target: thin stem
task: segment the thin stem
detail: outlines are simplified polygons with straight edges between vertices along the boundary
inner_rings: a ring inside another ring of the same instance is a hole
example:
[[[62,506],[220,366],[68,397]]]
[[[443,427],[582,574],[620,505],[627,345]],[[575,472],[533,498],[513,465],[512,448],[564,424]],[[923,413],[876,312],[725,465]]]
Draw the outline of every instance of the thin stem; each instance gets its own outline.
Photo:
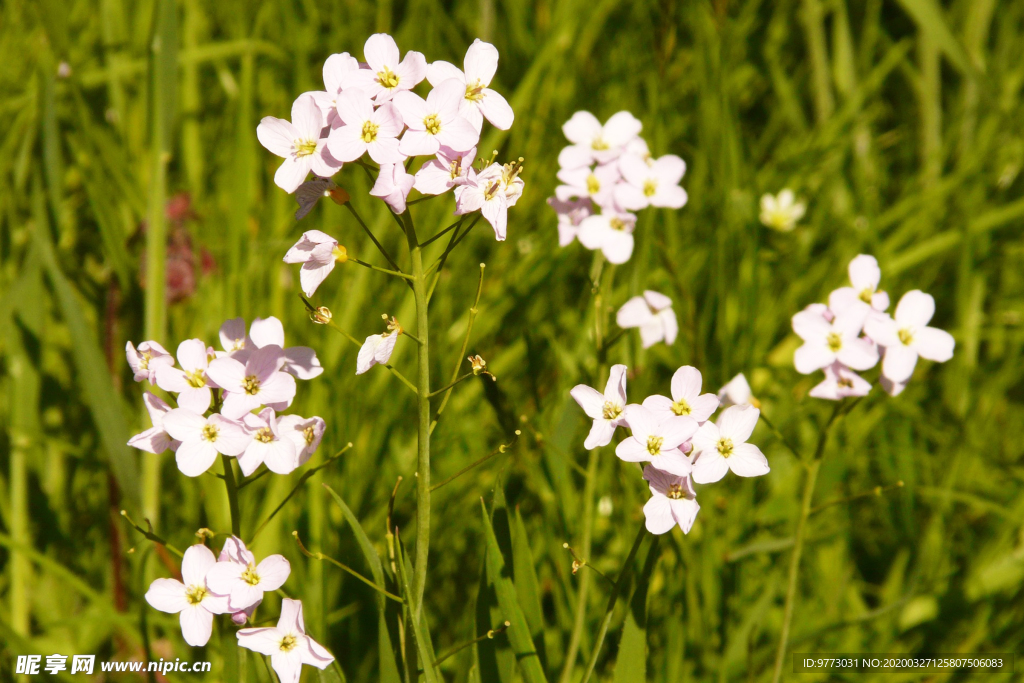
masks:
[[[502,626],[489,630],[484,634],[474,639],[460,645],[451,650],[439,658],[435,660],[434,664],[435,668],[443,662],[459,652],[481,641],[494,638],[494,636],[503,633],[512,624],[508,621],[505,621]]]
[[[458,384],[470,377],[474,376],[474,372],[470,371],[459,377],[440,389],[433,391],[429,394],[431,398],[451,389]]]
[[[791,445],[791,444],[781,432],[764,413],[762,410],[760,416],[761,421],[764,422],[769,429],[792,454],[797,457],[798,460],[803,461],[803,457],[796,448]]]
[[[473,463],[465,467],[441,482],[431,487],[431,491],[433,492],[469,471],[487,461],[497,455],[506,453],[516,442],[521,433],[521,430],[516,430],[514,437],[508,444],[503,444],[487,455],[479,459]]]
[[[381,253],[389,263],[395,271],[401,272],[401,269],[378,240],[353,206],[351,200],[344,205],[350,211]]]
[[[421,247],[425,247],[452,230],[458,228],[464,222],[464,216],[457,221],[420,244]]]
[[[466,355],[471,334],[474,322],[478,312],[478,308],[481,295],[486,264],[481,263],[477,289],[473,305],[469,310],[469,318],[466,332],[452,375],[452,382],[458,377],[458,371],[462,364],[462,360]],[[451,394],[451,387],[448,392],[442,400],[435,415],[434,419],[430,427],[431,434],[434,429],[439,419],[447,404]]]
[[[183,557],[183,553],[175,547],[171,545],[165,540],[153,532],[151,522],[147,519],[145,520],[149,529],[147,530],[143,529],[131,519],[126,510],[121,510],[121,515],[125,518],[127,522],[147,539],[164,547],[168,550],[180,557]]]
[[[411,215],[407,212],[404,216],[412,263],[413,286],[417,317],[416,332],[422,343],[417,347],[417,441],[417,523],[414,570],[412,585],[412,618],[418,626],[420,620],[428,566],[430,535],[431,500],[430,469],[430,437],[431,433],[430,392],[429,318],[428,313],[427,278],[423,265],[422,248],[416,242],[416,234]]]
[[[320,470],[326,467],[341,457],[341,456],[354,445],[350,442],[337,453],[318,466],[307,471],[303,474],[290,492],[260,525],[253,534],[249,542],[249,546],[254,542],[259,534],[284,506],[310,478]]]
[[[418,394],[417,386],[410,381],[399,371],[390,364],[381,364],[394,375],[415,394]],[[362,344],[356,338],[349,334],[332,321],[326,324],[331,328],[341,334],[354,345],[361,348]]]
[[[811,513],[814,490],[829,433],[833,425],[856,404],[845,407],[839,402],[820,434],[812,461],[806,464],[807,472],[802,497],[801,509],[794,538],[794,546],[791,554],[782,627],[773,672],[772,683],[777,683],[781,680],[797,593],[800,562],[803,550],[808,519]]]
[[[406,603],[404,599],[387,591],[359,573],[346,565],[320,552],[313,552],[309,550],[303,545],[299,536],[298,531],[293,531],[292,534],[296,541],[300,549],[306,556],[319,561],[327,561],[337,566],[348,573],[388,598],[403,604]]]
[[[224,479],[228,497],[231,520],[232,534],[240,539],[240,516],[236,482],[233,470],[232,459],[226,455],[222,455],[222,463],[224,470]]]
[[[862,498],[873,497],[881,497],[883,493],[904,488],[904,483],[901,479],[893,485],[885,487],[877,486],[869,490],[842,498],[832,500],[815,507],[810,510],[810,514],[812,515],[834,506],[855,501]]]
[[[582,683],[587,683],[592,675],[612,618],[615,606],[632,568],[633,562],[646,533],[646,525],[642,524],[616,581],[609,600],[604,617],[602,621]],[[649,552],[649,557],[656,551],[659,537],[654,535]]]
[[[448,256],[473,228],[479,221],[481,215],[477,215],[467,228],[460,233],[456,233],[448,246],[445,250],[426,271],[428,275],[435,270],[440,270],[443,266]]]
[[[355,263],[373,270],[408,280],[412,280],[411,276],[400,271],[382,268],[368,263],[356,258],[349,256],[348,261]]]

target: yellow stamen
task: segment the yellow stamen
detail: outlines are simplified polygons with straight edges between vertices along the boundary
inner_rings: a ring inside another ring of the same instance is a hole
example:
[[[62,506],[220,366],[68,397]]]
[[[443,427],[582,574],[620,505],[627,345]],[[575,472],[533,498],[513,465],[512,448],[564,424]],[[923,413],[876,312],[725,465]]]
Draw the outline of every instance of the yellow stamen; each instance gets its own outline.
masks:
[[[594,174],[590,174],[587,178],[586,183],[587,193],[593,195],[600,191],[601,187],[600,181],[598,179]]]
[[[646,447],[649,454],[653,456],[660,455],[664,439],[663,437],[653,435],[648,437]]]
[[[258,585],[260,581],[260,576],[256,573],[254,565],[250,563],[243,572],[240,578],[248,584],[252,586]]]
[[[204,599],[207,594],[207,590],[203,586],[197,585],[192,585],[187,588],[186,595],[187,602],[191,605],[197,605]]]
[[[391,71],[389,67],[385,66],[381,71],[377,73],[377,82],[383,87],[387,89],[392,89],[398,86],[400,79],[395,73]]]
[[[913,340],[913,335],[910,329],[906,328],[898,330],[898,337],[901,343],[905,345],[911,344]]]
[[[379,125],[369,120],[364,122],[362,129],[361,136],[362,141],[368,144],[373,142],[376,140],[379,129]]]
[[[643,191],[645,196],[649,197],[653,196],[656,192],[657,188],[657,183],[653,180],[649,179],[644,182]]]
[[[829,349],[833,352],[838,352],[842,347],[842,337],[838,334],[834,332],[830,332],[827,337],[827,342]]]
[[[677,500],[681,499],[685,497],[685,492],[683,488],[680,484],[672,484],[666,492],[666,497],[673,500]]]
[[[432,135],[437,135],[441,130],[441,121],[436,114],[431,114],[425,117],[423,121],[426,132]]]
[[[255,395],[259,392],[260,382],[258,378],[254,375],[245,376],[243,383],[243,388],[246,394],[251,395]]]
[[[685,399],[679,399],[671,404],[671,410],[675,415],[682,416],[690,415],[692,411],[690,406]]]
[[[719,454],[723,457],[728,458],[733,454],[734,449],[734,445],[731,439],[725,438],[721,438],[718,442],[716,448]]]
[[[294,649],[298,644],[297,638],[293,635],[288,634],[284,636],[280,642],[279,648],[283,652],[288,652]]]
[[[202,439],[211,443],[217,441],[219,429],[215,425],[207,424],[203,428],[201,434]]]
[[[315,153],[317,148],[317,141],[313,140],[299,140],[295,142],[295,149],[296,147],[295,155],[300,158],[311,155]]]
[[[274,435],[272,431],[269,427],[261,427],[256,433],[254,438],[258,441],[265,443],[269,443],[274,441]]]
[[[603,404],[602,411],[603,419],[610,420],[618,419],[623,412],[623,407],[615,402],[607,401]]]

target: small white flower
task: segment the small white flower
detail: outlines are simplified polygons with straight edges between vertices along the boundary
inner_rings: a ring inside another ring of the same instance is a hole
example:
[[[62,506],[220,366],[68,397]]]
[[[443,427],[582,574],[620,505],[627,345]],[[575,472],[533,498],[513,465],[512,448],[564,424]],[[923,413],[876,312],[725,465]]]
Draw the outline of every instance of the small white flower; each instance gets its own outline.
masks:
[[[145,596],[148,603],[157,610],[168,613],[178,613],[183,636],[186,642],[193,647],[205,646],[210,639],[214,614],[222,614],[229,611],[227,597],[214,594],[207,586],[206,578],[210,570],[217,562],[213,554],[205,545],[193,545],[185,551],[182,561],[181,572],[184,583],[175,579],[163,578],[154,580]]]
[[[376,364],[382,364],[386,365],[389,361],[394,350],[397,339],[403,329],[393,317],[388,324],[388,329],[383,333],[368,336],[361,347],[357,357],[357,375],[363,374]],[[387,319],[386,315],[382,317]]]
[[[918,290],[912,290],[903,296],[897,306],[894,319],[887,316],[880,318],[869,318],[867,322],[869,336],[886,349],[882,369],[883,376],[895,384],[904,384],[912,375],[919,356],[935,362],[945,362],[953,356],[955,341],[949,333],[926,325],[934,315],[935,306],[933,297]]]
[[[719,398],[711,393],[701,394],[702,380],[701,372],[691,366],[682,366],[674,374],[671,381],[671,399],[661,395],[654,395],[645,399],[642,404],[660,418],[674,415],[691,417],[699,424],[706,422],[719,406]]]
[[[252,439],[242,454],[238,456],[238,462],[244,476],[249,476],[255,472],[261,464],[266,464],[269,470],[277,474],[289,474],[299,466],[298,451],[293,440],[285,436],[280,430],[275,411],[271,408],[264,408],[258,415],[247,413],[242,420],[251,435]]]
[[[625,264],[632,255],[634,244],[633,232],[636,224],[636,216],[630,213],[604,209],[601,214],[589,216],[580,222],[577,236],[585,248],[592,250],[601,250],[604,256],[611,264]]]
[[[792,319],[793,330],[805,343],[795,351],[794,362],[796,370],[802,374],[807,374],[829,366],[837,361],[855,370],[866,370],[876,366],[879,357],[877,348],[870,339],[859,337],[864,320],[858,312],[854,311],[838,315],[830,322],[826,317],[814,310],[804,310],[794,315]]]
[[[300,276],[300,281],[303,291],[307,297],[312,297],[319,286],[332,271],[338,261],[343,263],[348,260],[347,252],[338,244],[337,240],[318,230],[311,230],[303,233],[299,241],[294,244],[283,257],[283,262],[291,264],[301,263]]]
[[[887,292],[878,291],[881,274],[877,261],[873,256],[861,254],[855,257],[847,267],[852,286],[838,288],[830,294],[828,307],[835,315],[851,312],[859,314],[865,319],[873,312],[877,313],[885,311],[889,307],[890,301]]]
[[[686,534],[690,530],[700,509],[690,477],[674,475],[652,466],[645,466],[643,476],[648,481],[652,497],[644,506],[647,531],[658,535],[666,533],[678,525]]]
[[[701,484],[717,482],[730,470],[738,476],[747,477],[761,476],[770,472],[766,458],[757,446],[746,442],[752,433],[759,416],[759,410],[751,406],[733,406],[722,412],[717,424],[710,421],[703,423],[691,440],[696,456],[692,476],[694,482]]]
[[[277,427],[280,434],[292,441],[298,454],[298,462],[300,466],[306,463],[319,447],[325,431],[325,421],[317,416],[306,418],[295,415],[285,415],[277,419]]]
[[[783,189],[777,197],[770,194],[763,195],[760,201],[761,210],[760,220],[766,227],[783,232],[790,232],[805,214],[806,208],[804,203],[796,201],[794,193],[788,189]]]
[[[129,341],[126,345],[126,354],[127,360],[134,374],[135,382],[146,380],[152,384],[156,384],[156,373],[158,368],[163,365],[174,367],[174,358],[161,345],[154,341],[144,341],[137,348]]]
[[[580,384],[576,386],[569,393],[588,416],[593,419],[593,425],[584,443],[584,447],[589,450],[610,444],[615,428],[626,425],[624,412],[626,405],[626,365],[618,364],[611,367],[609,377],[603,394],[588,386]]]
[[[151,420],[152,427],[134,436],[128,441],[128,445],[141,450],[156,454],[160,454],[169,449],[175,450],[180,446],[180,442],[171,438],[163,428],[163,418],[172,408],[164,401],[148,391],[143,394],[143,399]]]
[[[251,438],[239,423],[227,419],[219,414],[213,414],[208,419],[187,409],[179,408],[170,411],[163,416],[162,421],[163,427],[172,438],[182,442],[176,452],[176,462],[180,471],[187,476],[196,477],[207,471],[216,459],[218,453],[230,456],[237,456],[245,450]]]
[[[872,385],[841,363],[837,361],[824,369],[825,379],[809,391],[809,395],[816,398],[831,400],[839,400],[843,398],[855,396],[866,396],[870,391]]]
[[[199,414],[206,412],[212,400],[211,386],[217,386],[207,374],[209,363],[206,343],[199,339],[190,339],[180,343],[177,350],[177,360],[183,369],[178,369],[169,364],[162,364],[157,367],[156,380],[159,387],[165,391],[178,393],[177,401],[179,408],[185,408]]]
[[[680,476],[690,474],[692,467],[690,461],[679,448],[694,436],[698,428],[697,421],[690,417],[672,414],[660,416],[642,405],[633,404],[626,407],[625,419],[633,435],[618,444],[616,451],[616,456],[627,462],[650,462],[655,468]]]
[[[335,658],[322,646],[305,634],[301,602],[296,600],[282,599],[281,614],[276,627],[249,628],[238,631],[237,638],[240,646],[270,657],[272,667],[280,679],[281,683],[299,683],[302,665],[306,664],[325,670]]]
[[[563,126],[562,130],[566,137],[572,144],[561,151],[558,158],[561,169],[573,169],[587,166],[594,162],[605,164],[618,158],[622,153],[625,146],[635,139],[642,129],[642,123],[626,110],[614,114],[603,126],[594,115],[586,111],[578,111]]]
[[[667,296],[651,290],[645,290],[642,296],[638,296],[629,300],[618,310],[616,318],[618,325],[624,329],[639,328],[643,348],[648,348],[661,340],[670,345],[674,343],[678,333],[678,323],[672,307],[672,301]]]
[[[731,405],[746,405],[754,402],[750,385],[743,373],[739,373],[730,380],[727,384],[722,387],[718,393],[718,397],[723,407]]]
[[[253,553],[249,551],[241,540],[233,536],[224,543],[231,546],[228,552],[228,561],[218,561],[206,574],[206,581],[211,591],[219,595],[228,596],[228,606],[231,611],[244,610],[262,600],[264,592],[277,590],[284,584],[290,573],[290,564],[284,557],[278,554],[269,556],[257,564]]]

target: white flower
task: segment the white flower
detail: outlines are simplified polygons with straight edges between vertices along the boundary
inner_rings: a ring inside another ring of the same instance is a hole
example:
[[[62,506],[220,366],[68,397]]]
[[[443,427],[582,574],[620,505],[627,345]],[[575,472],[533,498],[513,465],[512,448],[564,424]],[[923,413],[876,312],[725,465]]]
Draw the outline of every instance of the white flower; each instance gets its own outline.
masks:
[[[674,415],[691,417],[699,424],[707,421],[719,406],[719,398],[710,393],[701,394],[702,380],[701,372],[691,366],[682,366],[674,374],[671,381],[671,399],[661,395],[654,395],[645,399],[642,404],[660,418]]]
[[[858,313],[866,319],[872,312],[883,312],[889,307],[890,301],[887,292],[878,291],[881,272],[876,259],[872,256],[863,254],[855,257],[847,267],[852,287],[842,287],[835,290],[829,296],[828,308],[835,314],[850,312]]]
[[[302,606],[300,600],[282,599],[281,614],[276,627],[250,628],[238,631],[237,636],[239,646],[271,657],[271,665],[282,683],[299,683],[303,663],[324,670],[335,659],[325,648],[306,635],[302,614]]]
[[[586,111],[578,111],[563,126],[562,130],[566,137],[572,144],[561,151],[558,158],[560,168],[567,169],[585,167],[594,162],[604,164],[618,158],[624,147],[640,133],[643,125],[630,112],[622,111],[614,114],[603,126],[594,115]]]
[[[838,361],[824,368],[825,379],[809,391],[809,395],[816,398],[831,400],[839,400],[843,398],[854,396],[865,396],[870,392],[871,384]]]
[[[592,169],[588,167],[564,168],[557,173],[557,177],[563,184],[556,187],[554,196],[561,201],[567,201],[576,198],[588,198],[598,206],[610,208],[615,208],[614,195],[614,189],[622,177],[616,163],[607,163]]]
[[[674,343],[678,333],[678,325],[671,301],[667,296],[651,290],[645,290],[642,296],[638,296],[629,300],[618,310],[616,318],[618,324],[622,329],[639,328],[643,348],[648,348],[661,340],[670,345]]]
[[[610,444],[615,428],[626,425],[624,412],[626,405],[626,378],[627,366],[620,364],[611,366],[609,377],[603,394],[588,386],[581,384],[576,386],[569,392],[588,416],[593,419],[593,425],[584,443],[584,447],[589,450]]]
[[[380,167],[378,176],[369,194],[383,200],[391,209],[396,214],[404,213],[406,209],[406,202],[408,195],[413,188],[415,180],[414,176],[407,173],[402,163],[389,164],[384,162]]]
[[[432,195],[441,194],[459,185],[466,179],[476,157],[476,147],[464,152],[459,152],[443,146],[439,150],[435,158],[424,163],[415,175],[414,189],[423,194]]]
[[[338,97],[337,104],[339,116],[344,125],[333,127],[327,139],[327,145],[332,157],[344,162],[355,161],[367,153],[377,164],[400,163],[406,158],[399,150],[398,136],[405,127],[400,113],[393,103],[387,102],[375,109],[368,93],[357,89],[343,91]]]
[[[138,382],[146,380],[152,384],[156,383],[156,372],[161,365],[174,366],[174,358],[158,343],[154,341],[145,341],[140,344],[137,350],[129,340],[126,345],[126,357],[134,375],[134,380]]]
[[[206,577],[216,561],[212,552],[205,545],[193,545],[185,551],[182,561],[181,572],[184,583],[174,579],[164,578],[154,580],[145,596],[148,603],[157,610],[168,613],[178,613],[183,636],[186,642],[195,648],[206,645],[212,633],[213,615],[228,612],[227,597],[213,594],[207,587]]]
[[[251,350],[275,346],[281,348],[283,361],[281,370],[301,380],[308,380],[316,377],[323,373],[323,369],[313,349],[309,347],[285,347],[284,329],[281,321],[273,316],[266,318],[256,318],[250,326],[250,338],[255,348]]]
[[[168,449],[175,450],[180,446],[180,442],[172,439],[163,428],[163,416],[172,409],[165,401],[148,391],[143,394],[143,399],[151,420],[152,427],[134,436],[128,441],[128,445],[141,450],[156,454],[162,453]]]
[[[806,209],[805,203],[796,202],[794,193],[788,189],[783,189],[777,197],[770,194],[763,195],[760,201],[761,210],[760,221],[767,227],[783,232],[788,232],[792,230],[797,222],[804,216]]]
[[[912,375],[919,356],[935,362],[945,362],[953,356],[955,341],[949,333],[926,325],[934,315],[935,306],[933,297],[918,290],[913,290],[903,295],[896,308],[895,318],[869,318],[867,322],[869,336],[886,349],[882,367],[882,374],[895,384],[905,383]]]
[[[235,358],[227,357],[218,358],[210,364],[209,374],[225,391],[221,412],[229,419],[236,420],[262,405],[288,405],[294,397],[296,389],[295,377],[281,370],[285,360],[283,349],[276,345],[269,345],[258,349],[249,356],[244,364]]]
[[[666,155],[654,160],[647,160],[634,154],[624,154],[618,161],[618,166],[625,182],[619,183],[614,187],[615,202],[624,209],[639,210],[649,206],[678,209],[686,204],[688,197],[686,192],[679,184],[686,170],[685,162],[677,155]]]
[[[399,49],[394,39],[389,34],[379,33],[369,37],[364,45],[364,56],[369,68],[348,71],[342,76],[341,85],[344,90],[355,88],[364,89],[370,97],[374,97],[378,105],[389,100],[397,93],[411,89],[425,78],[427,67],[425,57],[421,52],[409,51],[401,61]]]
[[[257,470],[261,464],[266,464],[270,471],[279,474],[289,474],[299,466],[298,451],[293,440],[285,436],[280,430],[275,411],[271,408],[265,408],[257,415],[248,412],[242,420],[253,438],[242,454],[238,456],[238,462],[244,476],[249,476]]]
[[[325,126],[332,126],[337,118],[336,101],[342,90],[342,83],[348,72],[359,70],[360,66],[358,60],[346,53],[332,54],[325,62],[322,70],[325,87],[325,91],[316,91],[309,93],[314,99],[321,111]]]
[[[168,364],[162,364],[157,367],[156,378],[158,386],[165,391],[178,393],[177,402],[180,407],[202,415],[209,407],[212,399],[210,379],[207,375],[209,360],[206,343],[199,339],[190,339],[180,343],[177,350],[177,359],[183,370],[178,369]]]
[[[592,250],[601,250],[604,256],[610,263],[619,264],[627,262],[631,256],[634,246],[633,232],[636,224],[636,216],[630,213],[604,210],[601,214],[590,216],[580,222],[577,236],[585,248]]]
[[[232,536],[224,545],[231,544],[227,561],[219,561],[206,573],[206,581],[211,591],[219,595],[228,596],[228,606],[231,611],[243,610],[262,600],[264,592],[277,590],[284,584],[290,573],[290,564],[284,557],[278,554],[269,556],[257,564],[254,556],[237,537]]]
[[[753,404],[751,388],[744,374],[739,373],[730,380],[726,385],[722,387],[718,393],[718,397],[723,407],[730,405],[744,405]]]
[[[564,201],[560,200],[556,197],[550,197],[546,202],[556,211],[558,223],[559,246],[564,247],[572,243],[578,235],[581,222],[594,213],[594,204],[587,198]]]
[[[455,215],[463,215],[480,210],[482,215],[492,225],[497,241],[505,241],[507,234],[507,211],[510,204],[506,191],[503,166],[495,163],[478,173],[470,169],[464,183],[457,186],[455,190],[456,200],[456,207]]]
[[[830,322],[818,312],[811,310],[803,310],[792,317],[792,329],[805,343],[795,351],[794,362],[796,370],[802,374],[808,374],[831,365],[837,361],[855,370],[867,370],[878,363],[878,348],[868,339],[859,336],[864,320],[857,312],[848,312],[837,316]]]
[[[307,297],[312,297],[319,286],[333,270],[337,262],[347,262],[347,252],[339,247],[337,240],[318,230],[311,230],[303,233],[299,241],[288,250],[282,261],[290,264],[301,263],[300,276],[300,281],[303,291]]]
[[[479,133],[481,129],[483,117],[498,129],[508,130],[513,123],[514,113],[504,97],[489,87],[496,71],[499,57],[497,49],[492,45],[477,38],[467,51],[464,61],[465,71],[460,70],[451,63],[439,60],[432,63],[427,70],[427,80],[436,87],[446,80],[454,79],[461,83],[464,90],[464,95],[460,105],[459,113],[469,121]]]
[[[319,138],[324,122],[316,101],[310,94],[298,97],[292,107],[291,122],[273,117],[264,117],[257,128],[257,137],[264,147],[284,160],[275,175],[275,183],[287,192],[292,193],[299,187],[311,171],[319,177],[331,177],[341,168],[341,164],[322,155],[326,140]]]
[[[723,411],[716,424],[709,421],[700,426],[692,440],[695,457],[692,476],[694,482],[699,484],[712,483],[721,480],[727,471],[732,470],[737,476],[748,477],[760,476],[769,473],[769,467],[765,457],[757,446],[746,442],[756,425],[760,410],[751,406],[733,406]]]
[[[361,347],[357,357],[357,370],[356,375],[363,374],[376,364],[387,364],[391,357],[398,337],[402,331],[401,327],[393,317],[388,324],[388,329],[383,333],[368,336]],[[388,316],[384,315],[385,321]]]
[[[643,476],[648,482],[652,496],[643,508],[646,520],[646,527],[649,532],[660,535],[669,531],[677,525],[687,534],[690,530],[700,509],[690,477],[674,475],[652,466],[645,466]]]
[[[325,422],[322,418],[315,416],[307,419],[296,415],[285,415],[277,419],[277,431],[285,438],[289,439],[294,444],[300,466],[306,463],[319,447],[325,431]]]
[[[219,414],[213,414],[208,419],[187,409],[176,408],[163,415],[162,426],[171,437],[181,442],[176,452],[176,462],[180,471],[187,476],[196,477],[208,470],[215,460],[218,453],[230,456],[237,456],[245,450],[251,439],[240,424],[230,420]]]
[[[660,416],[642,405],[632,404],[625,408],[625,419],[633,434],[618,444],[616,451],[616,456],[627,462],[649,462],[656,468],[675,475],[689,475],[692,469],[691,462],[679,448],[694,436],[698,428],[697,421],[690,417],[671,414]]]
[[[407,128],[400,142],[400,151],[407,156],[436,155],[442,146],[461,151],[474,148],[479,140],[479,130],[460,114],[460,102],[464,100],[466,84],[454,77],[434,86],[425,100],[411,91],[399,93],[394,97],[394,103],[401,113]]]

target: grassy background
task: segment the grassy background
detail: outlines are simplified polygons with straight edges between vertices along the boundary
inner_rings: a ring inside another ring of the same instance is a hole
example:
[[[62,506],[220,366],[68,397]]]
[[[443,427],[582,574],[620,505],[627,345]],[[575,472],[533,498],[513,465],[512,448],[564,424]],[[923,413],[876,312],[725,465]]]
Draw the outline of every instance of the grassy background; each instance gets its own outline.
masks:
[[[877,255],[892,298],[917,287],[936,296],[936,323],[957,337],[956,357],[944,366],[922,363],[907,391],[895,400],[874,394],[856,408],[829,443],[815,505],[905,482],[899,491],[842,502],[812,515],[791,642],[796,652],[1017,652],[1024,640],[1024,409],[1024,289],[1023,3],[986,0],[591,1],[360,1],[6,0],[0,8],[0,384],[0,679],[9,681],[15,654],[98,653],[101,658],[210,659],[220,681],[235,677],[216,635],[203,653],[184,645],[174,617],[151,611],[141,598],[151,578],[169,573],[152,546],[119,519],[123,507],[181,547],[200,526],[228,530],[226,497],[216,478],[186,479],[172,461],[124,448],[127,437],[148,425],[122,352],[125,341],[156,337],[172,350],[181,339],[200,335],[212,343],[224,318],[277,315],[291,343],[314,346],[328,372],[300,388],[294,411],[324,416],[329,428],[315,464],[351,440],[355,447],[304,486],[255,543],[257,556],[281,551],[293,562],[288,594],[304,600],[308,630],[336,654],[349,681],[378,680],[374,594],[343,573],[300,555],[289,532],[299,530],[307,544],[368,573],[352,533],[318,482],[327,482],[344,497],[383,554],[387,497],[401,474],[395,521],[414,535],[415,426],[412,398],[385,370],[354,378],[355,349],[329,329],[310,324],[298,299],[297,272],[279,259],[303,229],[324,228],[361,258],[379,262],[364,234],[340,206],[322,206],[296,226],[293,201],[271,183],[276,161],[255,139],[260,116],[285,116],[298,93],[320,87],[320,66],[330,52],[358,52],[372,31],[392,31],[401,47],[458,63],[475,36],[494,42],[502,55],[496,84],[516,109],[516,125],[480,144],[526,160],[526,194],[510,215],[509,240],[500,245],[480,226],[450,260],[431,308],[437,378],[450,375],[465,329],[480,261],[488,268],[470,352],[484,354],[500,381],[459,386],[434,436],[434,477],[445,478],[523,430],[516,446],[437,492],[427,606],[437,652],[444,652],[486,630],[487,607],[476,607],[484,549],[478,502],[501,490],[523,523],[515,526],[517,584],[537,583],[526,595],[550,680],[561,671],[580,584],[561,543],[581,541],[585,420],[567,393],[573,384],[595,383],[589,257],[579,245],[558,249],[554,216],[543,200],[553,193],[561,123],[580,108],[605,117],[626,107],[640,118],[653,153],[685,157],[690,204],[678,212],[649,209],[640,216],[636,255],[618,271],[609,306],[650,287],[672,296],[682,329],[678,343],[642,351],[633,333],[616,346],[609,360],[631,365],[630,398],[666,392],[674,368],[694,363],[712,390],[743,370],[768,415],[802,450],[811,448],[831,407],[805,396],[817,379],[794,373],[789,315],[845,281],[845,265],[857,252]],[[785,575],[802,482],[800,463],[762,426],[755,434],[773,469],[756,482],[732,477],[697,491],[703,509],[691,534],[664,537],[647,598],[648,681],[765,680],[781,625]],[[350,264],[336,270],[315,297],[356,337],[379,331],[381,312],[413,322],[412,296],[404,284]],[[642,517],[643,482],[607,449],[598,460],[595,492],[612,500],[611,515],[595,517],[590,561],[604,573],[617,574]],[[792,234],[772,234],[757,223],[757,198],[788,185],[809,201],[808,215]],[[474,647],[444,662],[446,680],[509,680],[506,642],[500,636],[478,648],[501,672],[475,669]],[[242,492],[243,537],[287,494],[303,470],[288,477],[268,477]],[[356,168],[338,176],[393,253],[403,241]],[[160,276],[163,248],[145,232],[168,232],[168,267],[178,294],[165,309],[143,278]],[[621,607],[598,667],[601,680],[639,680],[637,667],[615,669]],[[588,658],[609,589],[594,578],[580,652]],[[450,197],[419,206],[418,225],[446,225]],[[412,344],[400,341],[394,362],[412,373]],[[252,680],[268,680],[262,664],[251,665]]]

